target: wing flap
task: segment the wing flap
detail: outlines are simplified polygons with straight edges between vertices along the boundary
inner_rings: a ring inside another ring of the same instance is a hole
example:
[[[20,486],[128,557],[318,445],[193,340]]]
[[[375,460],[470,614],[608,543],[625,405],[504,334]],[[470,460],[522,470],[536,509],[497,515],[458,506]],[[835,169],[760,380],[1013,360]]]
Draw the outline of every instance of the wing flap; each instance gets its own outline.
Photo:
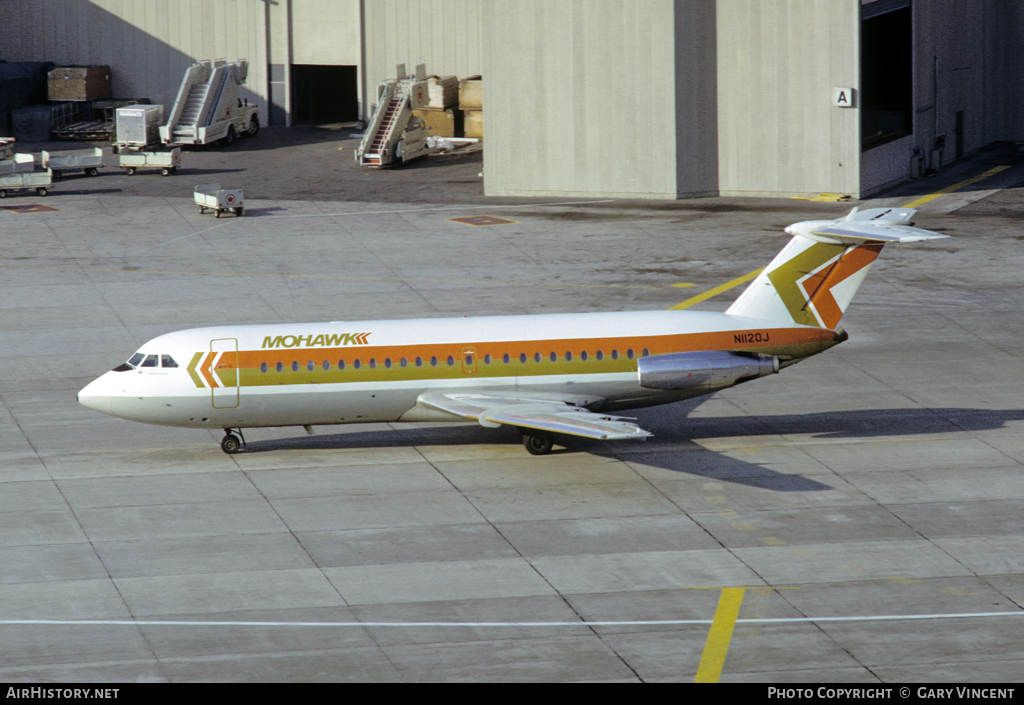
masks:
[[[419,396],[419,403],[457,416],[477,420],[482,426],[493,427],[508,425],[601,440],[614,440],[649,437],[653,434],[641,428],[627,418],[593,412],[576,404],[586,401],[592,404],[602,400],[587,397],[547,395],[516,396],[507,394],[429,392]]]

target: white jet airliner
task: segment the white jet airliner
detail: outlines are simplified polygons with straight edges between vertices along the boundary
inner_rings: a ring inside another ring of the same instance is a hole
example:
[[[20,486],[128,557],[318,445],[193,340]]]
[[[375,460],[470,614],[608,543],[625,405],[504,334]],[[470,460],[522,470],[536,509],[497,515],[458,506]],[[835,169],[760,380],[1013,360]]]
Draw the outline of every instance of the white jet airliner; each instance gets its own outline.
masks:
[[[914,210],[879,208],[860,212],[855,208],[845,219],[801,222],[785,228],[794,237],[726,312],[661,311],[231,326],[194,329],[162,335],[144,344],[129,360],[83,388],[77,398],[83,405],[124,419],[171,426],[225,429],[221,449],[235,454],[244,444],[243,428],[376,422],[473,420],[486,427],[513,426],[521,431],[528,452],[537,455],[550,451],[555,433],[609,440],[651,436],[630,420],[609,412],[667,403],[703,395],[773,373],[848,339],[838,323],[873,262],[886,242],[909,242],[948,237],[911,226]]]

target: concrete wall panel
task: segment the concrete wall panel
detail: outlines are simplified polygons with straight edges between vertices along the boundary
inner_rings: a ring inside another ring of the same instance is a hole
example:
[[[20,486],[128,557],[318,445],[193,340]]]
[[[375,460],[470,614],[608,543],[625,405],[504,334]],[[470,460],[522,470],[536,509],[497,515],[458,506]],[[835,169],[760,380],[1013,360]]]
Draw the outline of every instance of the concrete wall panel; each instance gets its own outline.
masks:
[[[576,195],[674,198],[679,195],[677,172],[676,2],[668,0],[626,4],[620,0],[527,0],[515,3],[492,3],[484,6],[483,34],[485,39],[485,192],[490,195]]]
[[[857,108],[836,108],[831,105],[832,86],[858,86],[859,76],[859,0],[718,0],[717,13],[719,178],[722,195],[768,195],[813,194],[828,191],[859,194],[859,117]]]
[[[395,77],[395,66],[403,62],[411,74],[417,64],[424,63],[429,74],[466,76],[482,74],[482,51],[480,15],[482,0],[362,0],[365,43],[364,87],[363,102],[371,112],[376,103],[376,88],[383,80]]]
[[[292,63],[302,65],[343,65],[352,66],[361,64],[361,9],[359,0],[291,0],[292,12],[292,30],[294,42]]]

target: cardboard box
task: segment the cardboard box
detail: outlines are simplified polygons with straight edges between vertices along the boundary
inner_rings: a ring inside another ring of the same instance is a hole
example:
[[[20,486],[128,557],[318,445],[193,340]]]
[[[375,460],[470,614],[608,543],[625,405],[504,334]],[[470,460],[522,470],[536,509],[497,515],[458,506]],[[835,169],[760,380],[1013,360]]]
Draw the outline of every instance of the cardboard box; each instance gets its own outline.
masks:
[[[108,66],[91,66],[89,67],[60,67],[52,69],[48,74],[48,98],[52,101],[80,101],[107,98],[112,95],[110,70]]]
[[[412,115],[423,119],[428,136],[441,137],[454,137],[461,136],[463,126],[462,111],[450,109],[446,110],[421,109],[412,111]]]
[[[467,111],[464,111],[464,127],[465,137],[470,138],[483,138],[483,111]]]
[[[464,78],[459,85],[459,108],[463,110],[483,110],[482,77],[479,75]]]
[[[459,98],[459,82],[457,76],[433,76],[428,77],[429,100],[426,108],[442,110],[457,107]]]

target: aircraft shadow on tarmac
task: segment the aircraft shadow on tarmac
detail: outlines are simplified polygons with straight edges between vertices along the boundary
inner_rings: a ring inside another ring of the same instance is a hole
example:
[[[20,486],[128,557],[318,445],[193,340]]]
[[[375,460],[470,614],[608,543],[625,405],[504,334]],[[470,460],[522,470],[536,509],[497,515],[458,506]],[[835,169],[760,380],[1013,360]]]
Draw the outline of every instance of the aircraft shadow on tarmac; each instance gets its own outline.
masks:
[[[863,439],[980,431],[1002,428],[1007,422],[1024,420],[1024,410],[985,410],[962,408],[921,408],[845,411],[841,412],[768,416],[730,416],[691,418],[686,417],[703,399],[633,412],[641,425],[654,433],[655,437],[645,442],[605,442],[569,437],[558,438],[566,447],[557,447],[550,455],[585,453],[702,477],[780,492],[826,491],[833,487],[797,474],[784,473],[705,448],[694,439],[785,435],[809,435],[818,439]],[[518,433],[511,428],[487,429],[474,424],[427,427],[416,424],[401,424],[385,430],[361,431],[327,435],[303,436],[247,443],[246,453],[289,450],[334,449],[457,445],[506,445],[518,443]]]

